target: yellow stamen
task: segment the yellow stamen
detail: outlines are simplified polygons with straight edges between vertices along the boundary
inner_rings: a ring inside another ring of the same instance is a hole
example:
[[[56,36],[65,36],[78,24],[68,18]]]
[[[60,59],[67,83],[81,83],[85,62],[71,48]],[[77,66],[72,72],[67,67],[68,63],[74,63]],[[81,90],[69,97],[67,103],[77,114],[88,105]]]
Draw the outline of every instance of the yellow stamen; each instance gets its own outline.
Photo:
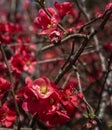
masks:
[[[26,65],[28,66],[32,63],[30,61],[26,61]]]
[[[48,29],[52,27],[51,23],[50,25],[49,23],[47,27]]]
[[[47,87],[46,86],[42,86],[40,89],[40,91],[42,94],[46,94],[47,92]]]

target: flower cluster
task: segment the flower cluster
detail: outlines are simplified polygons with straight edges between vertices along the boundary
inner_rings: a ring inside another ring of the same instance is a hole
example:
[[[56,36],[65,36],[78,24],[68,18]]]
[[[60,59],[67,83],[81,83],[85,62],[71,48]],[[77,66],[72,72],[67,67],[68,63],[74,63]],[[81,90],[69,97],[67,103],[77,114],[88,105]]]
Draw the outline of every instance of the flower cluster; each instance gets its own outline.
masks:
[[[68,86],[67,84],[67,88],[65,85],[65,89],[59,91],[58,87],[47,78],[46,77],[42,77],[33,81],[29,78],[26,79],[26,87],[24,87],[24,100],[22,104],[22,108],[26,111],[31,113],[32,115],[37,117],[40,120],[44,122],[45,122],[46,125],[50,127],[65,123],[70,120],[71,117],[75,117],[76,112],[79,111],[80,110],[81,112],[84,108],[83,104],[81,107],[81,102],[83,102],[83,95],[80,93],[75,93],[73,86]],[[78,110],[77,109],[78,107]]]
[[[20,74],[25,71],[31,74],[35,71],[35,66],[36,68],[37,61],[35,57],[35,52],[33,52],[35,46],[32,46],[32,45],[28,47],[26,46],[21,46],[16,49],[15,53],[16,54],[12,56],[10,60],[11,66],[12,69],[15,73]],[[21,53],[21,57],[20,55]]]
[[[71,15],[74,19],[77,15],[76,9],[75,11],[73,8],[73,4],[69,2],[64,2],[61,4],[60,4],[57,2],[54,3],[55,8],[52,8],[40,9],[38,13],[38,17],[35,18],[34,22],[37,27],[43,31],[39,33],[42,35],[45,34],[43,35],[48,34],[49,36],[49,38],[50,42],[54,43],[58,43],[61,39],[63,34],[66,33],[67,33],[59,24],[66,15]]]
[[[12,42],[13,42],[14,38],[13,40],[12,35],[17,34],[21,32],[22,32],[23,29],[22,28],[19,24],[15,24],[10,22],[5,24],[4,23],[0,23],[0,39],[1,43],[8,44]]]
[[[81,114],[81,112],[83,112],[85,108],[85,106],[83,102],[83,97],[82,93],[76,93],[74,88],[73,85],[74,84],[68,83],[65,87],[65,89],[61,90],[58,89],[58,86],[57,86],[47,78],[46,77],[42,77],[37,79],[33,81],[31,78],[27,77],[26,80],[26,86],[22,88],[16,92],[15,98],[19,106],[19,108],[23,109],[26,112],[28,112],[33,116],[39,120],[43,122],[49,127],[53,127],[57,125],[61,125],[67,122],[72,118],[75,118],[75,116],[77,112]],[[2,107],[0,110],[0,122],[3,126],[10,127],[15,122],[17,115],[16,116],[16,111],[14,108],[14,103],[10,97],[9,100],[7,103],[2,99],[5,99],[7,95],[5,95],[8,91],[10,88],[10,83],[4,79],[2,78],[0,78],[1,82],[1,86],[0,90],[1,94],[0,96],[2,100],[1,99]]]
[[[46,8],[44,5],[44,0],[35,0],[42,7],[38,11],[36,7],[31,8],[32,4],[32,0],[16,1],[4,2],[7,0],[1,0],[0,3],[0,77],[0,127],[13,127],[17,126],[19,130],[19,126],[39,127],[40,124],[49,128],[60,126],[67,123],[67,127],[71,127],[68,129],[91,129],[99,125],[100,121],[97,116],[102,115],[111,120],[110,111],[111,113],[111,100],[107,102],[106,101],[111,98],[112,94],[111,76],[112,46],[110,39],[112,33],[110,27],[111,27],[112,13],[112,1],[106,5],[103,13],[99,8],[94,6],[90,13],[86,11],[86,7],[83,8],[83,4],[79,2],[76,9],[74,9],[74,4],[70,2],[65,2],[61,3],[55,2],[53,7]],[[104,110],[106,107],[106,113],[101,114],[100,112],[102,105],[102,101],[104,104]],[[9,5],[9,6],[5,11],[1,7],[3,5]],[[100,99],[105,91],[104,100]],[[15,9],[12,8],[14,3],[16,3]],[[94,114],[99,110],[99,115]],[[107,63],[105,59],[109,59]],[[101,36],[103,32],[103,38]],[[49,40],[52,44],[49,44]],[[106,123],[108,127],[108,121]],[[104,38],[108,36],[108,38]]]

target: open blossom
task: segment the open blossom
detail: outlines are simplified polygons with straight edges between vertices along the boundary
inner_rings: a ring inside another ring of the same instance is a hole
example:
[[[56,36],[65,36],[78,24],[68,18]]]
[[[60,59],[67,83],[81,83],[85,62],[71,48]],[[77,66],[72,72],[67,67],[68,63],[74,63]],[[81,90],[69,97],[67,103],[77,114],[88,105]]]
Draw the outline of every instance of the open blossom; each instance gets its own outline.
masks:
[[[33,115],[39,111],[36,109],[40,109],[38,107],[38,99],[36,95],[34,95],[34,94],[28,87],[26,88],[25,88],[23,92],[24,100],[22,104],[22,107],[24,111],[29,112]]]
[[[41,98],[47,98],[52,94],[55,92],[56,92],[56,88],[54,88],[54,87],[51,82],[50,82],[48,78],[44,77],[42,78],[37,79],[33,82],[33,86],[32,87],[38,95],[40,99]]]
[[[54,27],[52,26],[56,24],[57,21],[58,23],[57,19],[53,18],[50,18],[43,9],[40,9],[38,13],[38,17],[35,18],[34,22],[37,27],[41,29],[45,29],[43,30],[48,29],[52,27]],[[56,15],[56,12],[54,8],[48,8],[46,9],[52,17]]]
[[[7,104],[4,103],[2,106],[2,108],[0,108],[0,122],[3,126],[8,127],[12,126],[16,119],[16,112],[10,109],[7,105]]]
[[[70,14],[74,16],[76,15],[74,11],[73,10],[73,4],[69,2],[64,2],[60,4],[57,2],[56,1],[54,5],[55,7],[58,12],[59,17],[62,19],[65,15]]]
[[[19,54],[17,55],[12,56],[10,62],[11,62],[11,66],[12,70],[16,72],[16,73],[20,73],[19,74],[23,72],[24,61],[23,61],[21,56]]]
[[[34,73],[36,65],[37,65],[37,63],[36,59],[30,56],[29,57],[27,56],[25,57],[24,58],[24,63],[23,70],[31,74]]]
[[[12,34],[16,34],[22,32],[23,29],[22,28],[19,24],[15,24],[10,22],[6,23],[0,23],[0,39],[1,43],[6,44],[8,44],[12,42],[13,40]]]
[[[4,95],[5,93],[9,91],[10,87],[10,82],[5,79],[1,77],[0,78],[0,100]]]
[[[70,119],[70,118],[67,114],[66,112],[59,110],[55,110],[57,111],[51,111],[47,113],[46,114],[45,119],[46,117],[46,125],[49,127],[53,127],[57,125],[61,125],[69,121]]]
[[[57,26],[57,25],[62,19],[65,15],[70,14],[74,17],[75,15],[76,17],[76,13],[73,9],[73,4],[69,2],[64,2],[61,4],[60,4],[57,2],[55,2],[54,7],[55,5],[55,9],[53,8],[46,8],[47,12],[48,10],[49,15],[42,9],[40,9],[38,13],[38,17],[35,18],[34,22],[37,27],[44,30],[51,28],[53,28]]]
[[[26,85],[27,85],[24,90],[24,96],[25,100],[23,102],[22,107],[25,111],[29,111],[31,114],[36,115],[38,119],[46,123],[46,125],[50,127],[53,126],[67,122],[70,118],[65,110],[62,109],[60,103],[60,97],[59,92],[56,87],[54,83],[51,82],[48,78],[44,77],[40,78],[39,78],[33,81],[29,78],[26,79]]]
[[[58,90],[56,85],[49,80],[49,79],[45,77],[41,77],[33,81],[31,78],[27,77],[26,80],[26,87],[24,87],[23,92],[24,99],[23,100],[22,107],[24,111],[29,112],[38,119],[43,122],[49,127],[54,127],[54,126],[63,124],[70,120],[70,116],[75,116],[78,107],[81,110],[80,108],[82,107],[81,102],[83,98],[83,95],[80,93],[75,94],[74,91],[74,89],[72,85],[68,84],[67,85],[64,90]],[[21,96],[21,92],[23,91],[20,91],[19,95],[15,96],[17,97]]]
[[[41,33],[40,31],[39,34],[44,35],[46,34],[49,35],[49,39],[51,43],[58,43],[61,39],[63,34],[63,30],[61,30],[59,26],[58,27],[60,21],[62,20],[64,16],[69,14],[73,16],[74,17],[76,17],[76,13],[73,9],[73,4],[69,2],[64,2],[61,4],[60,4],[57,2],[55,2],[54,7],[55,5],[55,9],[53,8],[46,8],[46,12],[44,9],[40,9],[38,14],[38,18],[37,16],[34,21],[35,25],[39,28],[37,29],[41,29]]]
[[[68,114],[68,115],[73,116],[76,114],[77,110],[77,108],[81,110],[81,104],[83,97],[84,96],[80,93],[75,94],[74,90],[74,86],[71,85],[73,84],[68,84],[64,87],[66,88],[61,92],[60,97],[61,95],[61,101],[65,108]]]
[[[112,2],[111,2],[106,5],[106,9],[108,9],[112,10]]]
[[[24,100],[22,104],[22,107],[24,111],[29,112],[34,115],[36,112],[37,114],[37,108],[39,108],[38,105],[38,95],[34,92],[32,88],[33,82],[31,78],[27,77],[26,80],[26,87],[24,87],[24,90],[23,88],[20,94],[23,93]],[[17,96],[18,98],[18,95]],[[36,107],[33,107],[34,106]]]
[[[25,99],[22,106],[25,111],[29,111],[33,114],[36,113],[40,113],[40,114],[46,111],[49,111],[47,110],[53,106],[51,105],[54,105],[58,100],[59,102],[59,96],[56,89],[55,89],[53,84],[46,78],[44,77],[45,78],[41,78],[34,80],[36,81],[33,81],[29,78],[26,79],[27,86],[25,88],[24,95]],[[46,110],[43,105],[43,104],[46,105]],[[35,106],[36,107],[31,107],[31,106]]]
[[[25,71],[32,74],[35,70],[36,65],[37,63],[36,59],[30,56],[31,55],[27,55],[23,56],[25,55],[15,54],[17,55],[12,56],[10,62],[11,62],[11,66],[12,70],[19,74],[20,74],[24,71]]]

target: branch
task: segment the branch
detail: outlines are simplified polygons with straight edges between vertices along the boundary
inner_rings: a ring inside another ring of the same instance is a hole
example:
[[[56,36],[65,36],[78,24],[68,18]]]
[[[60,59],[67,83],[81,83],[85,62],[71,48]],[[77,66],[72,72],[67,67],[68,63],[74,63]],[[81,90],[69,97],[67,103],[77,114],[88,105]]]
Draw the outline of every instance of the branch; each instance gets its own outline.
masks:
[[[1,43],[0,42],[0,47],[2,55],[3,55],[4,61],[7,67],[9,75],[9,77],[11,85],[11,93],[14,101],[15,107],[18,117],[20,116],[20,113],[19,108],[17,102],[15,98],[14,85],[14,80],[12,75],[12,71],[10,67],[6,56],[5,51]],[[19,119],[18,122],[19,124]]]
[[[112,13],[112,11],[110,11],[105,17],[104,19],[97,30],[93,31],[90,35],[86,36],[85,40],[82,42],[74,57],[72,57],[71,61],[66,68],[65,67],[62,72],[62,70],[60,70],[55,80],[55,83],[58,84],[58,83],[66,72],[68,72],[72,67],[72,65],[74,65],[81,54],[91,39],[100,31],[104,29],[104,27]]]
[[[77,33],[79,34],[71,34],[62,39],[61,42],[60,42],[56,44],[51,44],[41,48],[39,51],[39,52],[43,52],[53,48],[54,47],[60,46],[65,43],[69,40],[73,38],[75,39],[80,38],[86,38],[86,35],[84,34]]]

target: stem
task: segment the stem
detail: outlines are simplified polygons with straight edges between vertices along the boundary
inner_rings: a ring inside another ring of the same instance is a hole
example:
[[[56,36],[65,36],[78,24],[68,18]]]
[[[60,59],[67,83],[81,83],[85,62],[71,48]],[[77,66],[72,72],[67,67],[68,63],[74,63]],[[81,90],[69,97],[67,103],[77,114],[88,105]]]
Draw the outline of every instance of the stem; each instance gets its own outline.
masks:
[[[74,65],[72,66],[75,72],[76,72],[77,80],[78,80],[79,92],[83,94],[84,95],[83,92],[81,84],[80,76],[78,71],[76,67]],[[87,106],[87,111],[89,111],[89,113],[94,113],[94,111],[92,107],[88,102],[85,97],[83,97],[83,100]]]
[[[16,18],[17,10],[19,2],[19,0],[11,0],[11,4],[10,7],[11,11],[10,15],[10,19],[12,22],[16,22]]]

